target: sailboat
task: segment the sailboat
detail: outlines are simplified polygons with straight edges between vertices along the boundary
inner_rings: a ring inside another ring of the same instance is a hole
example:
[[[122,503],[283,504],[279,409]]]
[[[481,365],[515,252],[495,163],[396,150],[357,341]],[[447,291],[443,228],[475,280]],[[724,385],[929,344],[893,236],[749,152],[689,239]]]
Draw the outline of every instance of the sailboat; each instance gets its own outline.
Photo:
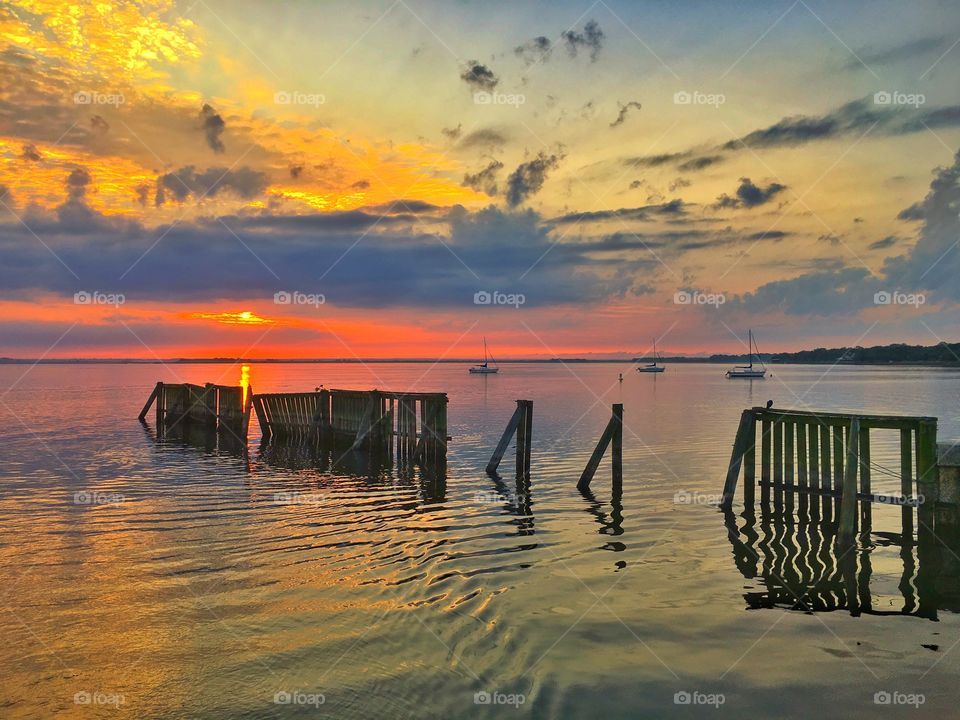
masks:
[[[469,368],[469,373],[474,374],[492,374],[496,373],[500,370],[496,365],[495,360],[488,354],[486,339],[484,336],[484,361],[480,364],[475,365]],[[492,361],[493,366],[489,365]]]
[[[745,366],[737,366],[727,371],[726,376],[730,378],[764,378],[766,373],[766,368],[762,361],[759,357],[759,353],[752,335],[752,330],[748,331],[749,343],[749,364]],[[761,366],[759,369],[754,367],[754,357],[755,353]],[[753,352],[757,349],[756,353]]]
[[[661,373],[665,371],[665,367],[658,364],[662,359],[659,355],[656,348],[656,341],[654,338],[653,358],[653,362],[636,368],[637,371],[643,373]]]

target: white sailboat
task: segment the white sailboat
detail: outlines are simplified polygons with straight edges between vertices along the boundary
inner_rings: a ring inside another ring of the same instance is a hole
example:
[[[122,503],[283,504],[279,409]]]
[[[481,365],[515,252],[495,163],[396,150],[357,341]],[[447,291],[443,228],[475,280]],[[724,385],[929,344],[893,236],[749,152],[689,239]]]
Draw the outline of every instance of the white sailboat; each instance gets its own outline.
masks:
[[[766,368],[759,356],[759,350],[755,353],[756,345],[752,335],[752,330],[748,331],[749,343],[749,364],[745,366],[737,366],[727,371],[726,376],[729,378],[764,378],[766,373]],[[754,354],[756,355],[761,367],[756,369],[754,366]]]
[[[474,374],[496,374],[499,370],[494,359],[488,354],[486,339],[484,336],[484,361],[469,368],[469,373]],[[490,366],[492,362],[494,366]]]
[[[662,359],[659,355],[656,348],[656,341],[654,338],[653,355],[653,362],[636,368],[637,372],[646,373],[661,373],[665,371],[665,367],[658,364]]]

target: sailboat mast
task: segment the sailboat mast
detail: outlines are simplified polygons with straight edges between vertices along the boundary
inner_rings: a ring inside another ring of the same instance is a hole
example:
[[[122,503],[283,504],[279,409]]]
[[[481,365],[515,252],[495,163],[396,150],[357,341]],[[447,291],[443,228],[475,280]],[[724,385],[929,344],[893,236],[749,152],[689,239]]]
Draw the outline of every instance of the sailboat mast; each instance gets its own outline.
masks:
[[[749,355],[749,366],[752,370],[753,364],[753,348],[752,329],[748,330],[749,345],[748,349]]]

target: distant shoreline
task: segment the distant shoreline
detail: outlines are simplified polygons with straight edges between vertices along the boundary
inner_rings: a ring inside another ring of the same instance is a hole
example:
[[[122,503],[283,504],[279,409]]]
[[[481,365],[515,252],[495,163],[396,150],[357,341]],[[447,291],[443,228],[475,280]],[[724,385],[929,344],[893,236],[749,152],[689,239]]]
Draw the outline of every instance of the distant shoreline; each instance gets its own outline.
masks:
[[[477,363],[476,359],[382,358],[283,359],[215,358],[133,359],[128,358],[112,359],[34,359],[0,358],[0,365],[194,365],[217,364],[436,364],[469,365]],[[764,362],[770,365],[802,365],[904,367],[909,366],[955,368],[960,367],[960,361],[886,360],[865,361],[849,360],[783,360],[767,358]],[[554,359],[500,359],[497,364],[627,364],[640,365],[651,362],[647,359],[627,358],[613,359],[558,358]],[[714,358],[675,357],[660,358],[662,364],[700,364],[721,365],[749,361],[745,355]]]

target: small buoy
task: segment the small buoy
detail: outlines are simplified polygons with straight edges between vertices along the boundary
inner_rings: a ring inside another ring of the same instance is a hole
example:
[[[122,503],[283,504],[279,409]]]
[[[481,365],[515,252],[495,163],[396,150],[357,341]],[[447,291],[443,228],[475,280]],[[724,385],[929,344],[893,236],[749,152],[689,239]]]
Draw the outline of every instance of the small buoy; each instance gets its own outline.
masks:
[[[766,408],[769,409],[773,407],[774,401],[771,399],[766,402]]]
[[[619,382],[622,382],[623,380],[623,375],[621,372],[619,375]]]

